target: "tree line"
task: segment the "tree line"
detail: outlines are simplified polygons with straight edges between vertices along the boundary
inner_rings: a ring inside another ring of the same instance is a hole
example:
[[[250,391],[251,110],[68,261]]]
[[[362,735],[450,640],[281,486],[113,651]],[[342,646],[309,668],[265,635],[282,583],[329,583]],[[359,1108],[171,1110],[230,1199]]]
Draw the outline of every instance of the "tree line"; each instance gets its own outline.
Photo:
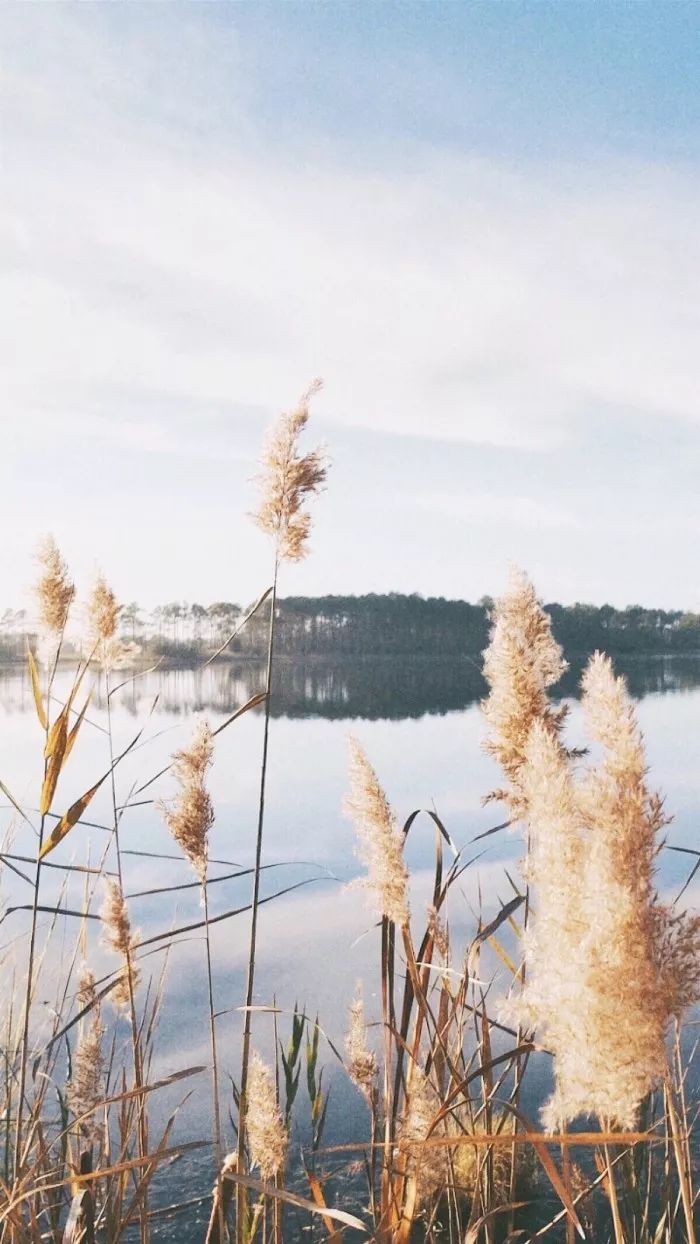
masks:
[[[477,657],[487,644],[492,602],[487,596],[476,602],[390,593],[355,596],[288,597],[278,600],[277,650],[290,658],[320,657],[340,660],[353,657],[422,658]],[[546,604],[556,637],[568,655],[585,655],[599,648],[614,654],[700,653],[700,614],[632,605],[620,610],[609,604],[599,606],[581,603],[564,605],[554,602]],[[207,605],[175,601],[148,611],[133,602],[121,608],[121,634],[147,653],[184,660],[216,648],[238,627],[249,608],[226,600]],[[0,615],[0,653],[7,658],[22,655],[33,629],[26,611],[7,610]],[[231,656],[256,657],[264,652],[267,632],[266,605],[241,630],[228,649]]]

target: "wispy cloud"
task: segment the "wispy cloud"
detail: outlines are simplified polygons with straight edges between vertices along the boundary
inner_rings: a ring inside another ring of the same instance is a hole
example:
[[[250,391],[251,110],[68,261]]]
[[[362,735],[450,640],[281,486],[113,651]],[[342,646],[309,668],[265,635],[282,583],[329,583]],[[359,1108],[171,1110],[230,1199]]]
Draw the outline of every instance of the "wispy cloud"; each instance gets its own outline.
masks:
[[[700,325],[691,292],[700,248],[696,174],[653,167],[513,167],[415,146],[419,169],[388,168],[381,173],[341,167],[324,151],[300,167],[281,151],[250,150],[250,118],[241,104],[241,130],[196,144],[178,133],[178,117],[145,127],[137,105],[149,105],[143,64],[131,99],[115,89],[112,63],[81,25],[80,61],[93,57],[93,75],[83,91],[58,76],[47,99],[42,62],[25,65],[19,52],[2,94],[6,115],[14,116],[7,146],[9,181],[2,222],[7,328],[2,364],[15,404],[34,406],[48,392],[69,402],[77,378],[97,395],[120,384],[126,372],[144,395],[157,393],[201,402],[280,403],[319,368],[329,376],[328,414],[358,425],[497,444],[547,444],[560,441],[590,407],[631,408],[696,420],[700,367],[694,347]],[[66,75],[74,68],[76,23],[48,22],[64,53]],[[106,65],[106,94],[95,98],[95,66]],[[212,33],[211,61],[219,57]]]
[[[328,424],[454,444],[561,452],[621,418],[697,427],[700,374],[696,288],[700,253],[699,174],[695,167],[601,157],[553,162],[484,157],[408,133],[396,160],[380,161],[296,134],[275,142],[256,125],[264,84],[259,67],[241,55],[233,10],[215,21],[178,13],[175,24],[141,7],[138,21],[79,9],[20,8],[0,15],[9,53],[0,84],[5,130],[5,189],[0,210],[0,261],[3,271],[0,352],[7,420],[22,451],[33,444],[52,451],[57,469],[90,439],[136,452],[190,454],[194,443],[243,458],[240,412],[260,423],[321,372],[328,384],[317,408]],[[429,502],[432,509],[478,522],[487,508],[494,520],[547,529],[576,524],[558,498],[532,494],[526,485],[516,494]],[[370,153],[372,132],[360,136]]]

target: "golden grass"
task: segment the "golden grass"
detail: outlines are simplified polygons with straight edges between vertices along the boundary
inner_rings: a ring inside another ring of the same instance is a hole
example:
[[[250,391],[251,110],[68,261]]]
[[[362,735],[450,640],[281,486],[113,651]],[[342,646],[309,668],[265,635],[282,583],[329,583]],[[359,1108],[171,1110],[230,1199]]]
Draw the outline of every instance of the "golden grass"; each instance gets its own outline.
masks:
[[[278,565],[305,553],[310,519],[302,507],[326,479],[321,454],[300,455],[297,441],[308,420],[309,393],[273,434],[265,454],[264,499],[257,519],[274,540],[275,582],[259,599],[270,606],[267,687],[214,732],[202,720],[170,764],[119,801],[114,778],[129,748],[117,754],[112,735],[110,660],[94,675],[105,679],[108,723],[105,764],[99,779],[67,813],[54,812],[61,775],[90,718],[75,702],[87,671],[81,664],[65,702],[55,699],[54,671],[74,592],[69,572],[54,543],[43,549],[38,595],[42,622],[54,638],[54,660],[43,669],[29,656],[43,765],[39,823],[13,799],[18,832],[36,831],[30,924],[22,973],[10,978],[10,957],[3,965],[0,1244],[74,1244],[137,1238],[146,1244],[162,1219],[182,1226],[194,1203],[208,1200],[208,1244],[273,1244],[296,1238],[299,1222],[332,1242],[365,1238],[388,1244],[587,1238],[639,1244],[694,1243],[695,1200],[692,1131],[699,1104],[689,1098],[688,1068],[682,1059],[681,1017],[700,994],[700,927],[697,918],[660,904],[653,879],[666,814],[648,782],[644,748],[632,705],[606,657],[595,656],[584,677],[584,711],[600,759],[594,764],[563,742],[564,713],[548,697],[565,664],[532,585],[518,574],[496,610],[485,670],[491,689],[484,707],[490,752],[501,766],[509,818],[523,830],[525,887],[508,875],[510,894],[490,920],[477,919],[467,944],[454,941],[449,920],[467,862],[435,813],[412,813],[400,827],[373,765],[357,741],[351,742],[349,811],[380,918],[377,936],[377,1014],[367,1016],[360,992],[351,1005],[343,1057],[304,1012],[253,1008]],[[215,1026],[224,1007],[214,999],[209,907],[208,844],[215,813],[206,784],[215,736],[260,702],[266,707],[251,902],[213,919],[251,915],[245,992],[231,1004],[245,1012],[242,1063],[232,1093],[233,1124],[225,1136],[219,1111],[222,1055]],[[151,1076],[165,976],[152,980],[150,955],[203,928],[206,948],[214,1136],[173,1142],[176,1110],[155,1138],[149,1122],[149,1096],[206,1071],[190,1067],[158,1080]],[[171,775],[176,781],[174,797],[158,787],[160,810],[201,885],[204,918],[142,939],[132,931],[121,866],[129,806]],[[111,787],[112,820],[99,861],[61,866],[85,884],[80,909],[45,901],[42,873],[60,840],[79,831],[94,793],[104,781]],[[323,1144],[328,1097],[320,1061],[323,1048],[355,1085],[367,1109],[367,1135],[354,1144]],[[213,1151],[213,1193],[184,1188],[178,1204],[153,1209],[152,1180],[174,1157],[204,1146]],[[404,843],[427,825],[435,841],[431,901],[411,907]],[[534,1052],[552,1061],[555,1088],[539,1126],[523,1109]],[[49,914],[48,947],[77,919],[77,933],[45,1009],[49,980],[39,939],[38,913]],[[89,608],[94,643],[118,642],[118,601],[100,578]],[[84,960],[87,926],[97,918],[119,963],[101,980]],[[301,1160],[289,1142],[301,1085],[312,1135]],[[278,1065],[268,1067],[253,1049],[253,1022],[273,1023]],[[116,1001],[129,1020],[130,1056],[110,1034],[106,1000]],[[494,998],[494,974],[510,995],[505,1009]],[[94,910],[101,881],[106,895],[100,918]],[[277,1024],[291,1028],[286,1048]]]

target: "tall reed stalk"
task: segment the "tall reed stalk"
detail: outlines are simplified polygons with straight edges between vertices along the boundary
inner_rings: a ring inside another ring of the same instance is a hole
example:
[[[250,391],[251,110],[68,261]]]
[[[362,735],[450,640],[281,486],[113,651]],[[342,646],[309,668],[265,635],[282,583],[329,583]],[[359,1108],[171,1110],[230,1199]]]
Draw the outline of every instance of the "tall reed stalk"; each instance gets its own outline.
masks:
[[[262,471],[259,479],[261,498],[254,519],[259,528],[272,539],[274,551],[274,570],[271,596],[268,635],[264,718],[249,946],[248,950],[238,1109],[238,1170],[243,1173],[246,1163],[246,1120],[248,1105],[248,1082],[252,1028],[252,1008],[254,993],[268,761],[277,593],[279,571],[282,561],[298,561],[307,556],[311,517],[303,508],[306,501],[320,490],[326,478],[327,466],[324,453],[318,449],[302,455],[299,451],[299,439],[308,422],[310,401],[321,385],[317,380],[302,397],[296,409],[281,416],[269,435],[262,457]],[[247,1194],[241,1183],[237,1197],[237,1240],[242,1244],[245,1237],[248,1208]]]
[[[144,1074],[140,1032],[136,1006],[135,989],[136,974],[132,946],[127,942],[125,952],[129,1018],[134,1078],[134,1085],[137,1091],[137,1128],[139,1157],[144,1160],[149,1151],[148,1126],[145,1098],[143,1094]],[[110,767],[110,793],[111,797],[113,836],[119,888],[124,893],[124,883],[122,857],[120,841],[120,813],[117,802],[115,771],[115,754],[111,701],[112,697],[109,668],[105,667],[105,692],[107,711],[107,724]],[[148,1187],[140,1203],[141,1244],[148,1244],[150,1237],[150,1226],[148,1218]]]
[[[22,1161],[22,1134],[29,1049],[30,1017],[33,991],[38,909],[46,820],[60,772],[68,734],[68,710],[64,707],[55,724],[51,723],[50,708],[54,681],[70,607],[74,594],[74,586],[65,563],[53,538],[49,536],[39,549],[38,560],[41,571],[35,590],[39,614],[39,622],[45,646],[46,679],[43,700],[34,655],[29,653],[30,671],[37,713],[44,732],[44,761],[36,860],[34,878],[21,1042],[14,1165],[14,1179],[18,1180]]]
[[[241,1171],[245,1169],[246,1120],[248,1101],[248,1081],[252,1028],[252,1009],[254,990],[264,822],[268,757],[275,628],[275,615],[279,561],[276,557],[270,604],[265,691],[264,720],[256,837],[249,945],[247,965],[238,1109],[238,1166]],[[243,1217],[246,1202],[245,1191],[241,1185],[238,1198],[239,1220]]]
[[[179,787],[176,797],[171,801],[160,804],[167,826],[189,860],[200,883],[201,901],[204,913],[204,930],[206,955],[207,992],[211,1061],[215,1164],[217,1187],[215,1194],[217,1212],[219,1239],[224,1242],[224,1217],[218,1187],[223,1160],[218,1061],[213,984],[208,889],[209,833],[214,822],[214,812],[210,795],[206,785],[206,776],[213,759],[213,735],[207,722],[202,719],[197,723],[189,746],[174,753],[172,767]]]

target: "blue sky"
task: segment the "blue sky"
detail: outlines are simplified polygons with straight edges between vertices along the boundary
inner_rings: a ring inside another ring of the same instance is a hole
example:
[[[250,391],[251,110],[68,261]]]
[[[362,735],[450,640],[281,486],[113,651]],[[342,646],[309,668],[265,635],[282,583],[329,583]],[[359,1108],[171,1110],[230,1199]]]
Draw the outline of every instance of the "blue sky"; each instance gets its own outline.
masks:
[[[700,608],[698,466],[700,403],[700,211],[700,7],[695,3],[280,3],[12,5],[0,8],[3,193],[0,209],[3,418],[0,569],[6,603],[18,604],[32,576],[31,552],[42,531],[53,530],[83,586],[100,565],[124,599],[250,600],[267,578],[267,549],[245,517],[255,501],[251,480],[264,427],[319,373],[326,381],[313,421],[335,460],[327,491],[318,504],[312,556],[285,576],[283,592],[399,590],[473,598],[500,590],[510,560],[528,568],[545,597]]]

